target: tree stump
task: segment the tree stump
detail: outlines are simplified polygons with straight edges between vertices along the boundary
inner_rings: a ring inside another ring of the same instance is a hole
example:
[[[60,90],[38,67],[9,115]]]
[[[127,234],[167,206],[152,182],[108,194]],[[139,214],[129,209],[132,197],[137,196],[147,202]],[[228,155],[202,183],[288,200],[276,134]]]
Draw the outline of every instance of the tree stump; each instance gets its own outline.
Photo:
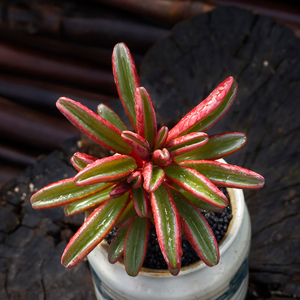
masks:
[[[151,96],[158,115],[158,120],[161,125],[174,125],[189,111],[201,101],[220,83],[229,76],[233,76],[239,84],[238,95],[233,105],[221,120],[210,129],[209,133],[240,131],[247,134],[248,142],[241,150],[225,159],[230,163],[239,165],[262,174],[266,179],[266,186],[259,190],[244,191],[252,221],[252,244],[250,256],[250,276],[249,299],[292,299],[300,297],[300,260],[299,256],[300,240],[300,216],[299,209],[300,179],[299,172],[300,158],[299,154],[300,142],[299,135],[300,121],[299,117],[300,111],[299,101],[300,87],[300,42],[290,30],[268,18],[259,16],[246,11],[234,8],[219,8],[210,13],[197,16],[176,26],[168,37],[157,42],[146,55],[141,66],[141,81]]]

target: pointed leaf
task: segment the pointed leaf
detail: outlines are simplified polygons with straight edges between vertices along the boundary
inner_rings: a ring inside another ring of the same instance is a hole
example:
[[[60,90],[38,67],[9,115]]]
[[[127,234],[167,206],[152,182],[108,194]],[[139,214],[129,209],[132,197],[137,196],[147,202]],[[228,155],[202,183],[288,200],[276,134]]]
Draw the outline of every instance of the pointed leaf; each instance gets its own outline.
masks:
[[[154,145],[153,150],[160,149],[163,147],[168,137],[168,132],[169,132],[167,127],[165,126],[163,126],[158,132],[154,142]]]
[[[188,161],[180,163],[181,166],[192,168],[196,170],[215,184],[219,186],[231,187],[236,188],[245,188],[250,189],[263,187],[264,183],[264,178],[260,175],[252,171],[240,167],[214,161],[200,160],[196,160],[194,161]]]
[[[165,174],[167,178],[175,183],[179,186],[195,196],[208,203],[216,206],[224,208],[228,205],[228,201],[225,195],[212,183],[205,177],[193,169],[184,167],[177,165],[172,164],[164,168]]]
[[[130,174],[137,166],[134,158],[124,155],[117,155],[113,156],[107,157],[98,160],[91,164],[90,164],[78,173],[75,177],[75,181],[76,185],[80,186],[85,185],[89,185],[101,182],[111,182],[115,181],[120,180]]]
[[[229,77],[220,84],[217,87],[208,97],[192,110],[184,117],[180,121],[174,128],[170,130],[167,141],[170,141],[180,136],[193,132],[198,132],[205,131],[215,124],[226,112],[232,104],[236,96],[237,90],[237,84],[233,77]]]
[[[71,203],[66,205],[64,209],[64,212],[66,216],[77,214],[100,205],[111,198],[110,196],[110,192],[112,188],[112,186],[110,186],[110,187],[100,192],[86,197],[80,200]]]
[[[115,225],[116,227],[121,228],[129,223],[133,218],[137,216],[136,211],[134,207],[133,201],[130,201],[126,207],[123,212],[118,219]]]
[[[171,188],[169,190],[171,193],[179,213],[181,217],[181,221],[183,231],[185,235],[196,252],[203,262],[209,266],[213,266],[219,263],[219,250],[217,241],[212,230],[203,216],[192,204],[177,191]]]
[[[133,132],[129,131],[123,131],[121,135],[124,140],[140,157],[145,160],[149,159],[150,155],[150,147],[148,141],[139,135]]]
[[[132,222],[128,230],[125,242],[124,259],[125,268],[128,275],[133,276],[137,276],[141,268],[145,258],[148,243],[149,239],[150,225],[150,220],[147,218],[141,218],[137,216]]]
[[[108,261],[113,264],[117,262],[121,257],[123,254],[126,237],[129,226],[129,224],[127,224],[127,225],[119,229],[116,236],[115,237],[112,241],[109,247],[108,254]]]
[[[128,191],[131,190],[132,186],[132,184],[127,182],[127,179],[126,179],[124,180],[123,180],[114,186],[110,192],[110,196],[113,198],[114,198],[118,197],[122,195]]]
[[[67,98],[61,98],[56,103],[57,107],[66,118],[79,130],[93,140],[98,143],[112,151],[124,154],[129,154],[133,151],[125,142],[121,136],[121,131],[104,119],[99,116],[89,109],[78,102],[72,100]]]
[[[224,157],[233,153],[240,149],[246,142],[246,134],[238,132],[234,132],[232,133],[228,133],[218,134],[210,136],[208,142],[201,147],[197,149],[176,157],[174,159],[175,162],[179,162],[183,161],[190,160],[216,159]]]
[[[181,262],[182,247],[181,242],[181,233],[179,215],[173,199],[170,193],[163,183],[160,187],[150,194],[151,205],[153,213],[158,240],[164,258],[170,269],[176,269],[180,268]]]
[[[70,178],[68,179],[62,180],[49,185],[45,187],[33,194],[30,200],[33,208],[38,209],[43,209],[55,207],[70,203],[101,191],[111,186],[111,184],[105,183],[99,183],[94,185],[81,187],[77,186],[74,182],[74,178]]]
[[[156,117],[152,101],[148,93],[144,87],[138,87],[135,92],[135,106],[137,125],[137,130],[138,134],[146,139],[149,143],[152,148],[154,141],[157,131]]]
[[[167,163],[170,159],[170,155],[169,151],[165,148],[161,149],[163,150],[158,149],[153,152],[152,156],[152,160],[154,164],[159,165],[163,165]]]
[[[206,202],[188,192],[184,189],[180,187],[176,184],[172,184],[172,187],[178,191],[179,192],[193,204],[198,207],[205,210],[216,212],[220,212],[225,209],[223,207],[219,207],[212,204]]]
[[[148,217],[150,213],[150,208],[149,201],[147,197],[147,193],[143,187],[141,187],[132,190],[132,198],[133,202],[136,212],[141,218],[146,217]]]
[[[112,228],[114,226],[115,222],[124,209],[128,201],[129,197],[129,192],[120,197],[112,199],[108,201],[102,206],[94,210],[94,211],[88,218],[71,239],[66,248],[62,256],[62,263],[65,267],[69,268],[75,265],[94,249],[109,232]]]
[[[97,108],[98,114],[104,119],[120,130],[121,132],[125,130],[127,130],[126,126],[116,113],[107,106],[103,104],[99,104]]]
[[[196,133],[191,133],[175,139],[171,141],[167,144],[165,146],[168,150],[170,154],[171,157],[173,157],[184,154],[193,150],[198,149],[208,142],[208,136],[206,133],[202,132],[194,132]]]
[[[149,193],[153,192],[154,191],[160,186],[163,181],[165,177],[165,175],[163,169],[157,166],[153,166],[153,162],[149,162],[144,165],[143,173],[144,181],[143,188]]]
[[[135,104],[135,92],[136,88],[140,86],[139,78],[137,74],[136,68],[132,57],[130,51],[124,43],[118,43],[114,48],[112,58],[113,74],[116,85],[120,99],[126,112],[135,131],[137,131],[136,123]]]
[[[76,152],[71,158],[70,160],[74,168],[78,171],[79,171],[84,168],[89,164],[92,163],[98,159],[97,157],[91,156],[84,153]]]

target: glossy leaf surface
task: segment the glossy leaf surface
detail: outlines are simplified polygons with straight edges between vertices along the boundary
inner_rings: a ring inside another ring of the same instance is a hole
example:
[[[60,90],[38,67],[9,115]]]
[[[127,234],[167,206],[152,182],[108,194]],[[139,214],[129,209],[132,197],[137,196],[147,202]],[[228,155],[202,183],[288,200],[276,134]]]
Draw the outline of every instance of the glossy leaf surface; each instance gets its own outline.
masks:
[[[182,224],[182,228],[185,235],[196,252],[199,257],[209,266],[213,266],[219,263],[219,253],[218,244],[212,230],[203,216],[190,202],[174,189],[170,188],[171,193],[179,213],[181,217]]]
[[[119,217],[115,225],[120,228],[128,224],[133,218],[137,216],[136,211],[134,207],[133,201],[131,200],[126,207],[122,213]]]
[[[206,133],[202,132],[194,132],[175,139],[165,145],[169,152],[171,157],[173,157],[184,154],[193,150],[198,149],[208,142],[208,136]]]
[[[264,184],[264,178],[260,175],[252,171],[236,166],[226,164],[215,161],[200,160],[191,161],[181,162],[180,165],[194,169],[206,177],[215,184],[219,186],[231,187],[236,188],[245,188],[249,189],[254,188],[261,188]]]
[[[133,189],[132,192],[132,199],[137,215],[143,218],[148,216],[150,212],[149,202],[147,196],[147,194],[144,188],[142,187],[138,187],[140,188]]]
[[[75,265],[81,260],[100,243],[103,238],[107,235],[114,225],[115,221],[122,212],[129,198],[129,194],[127,193],[120,197],[109,200],[105,204],[94,211],[83,224],[76,233],[71,239],[66,248],[63,254],[62,259],[62,263],[65,267],[69,268]],[[93,232],[93,234],[89,233]]]
[[[57,102],[57,107],[61,112],[76,128],[96,142],[107,148],[112,151],[124,154],[129,154],[133,151],[124,141],[121,136],[121,131],[104,119],[99,116],[89,109],[78,102],[65,98],[60,98]]]
[[[110,192],[112,188],[112,186],[110,186],[110,187],[98,193],[91,195],[79,200],[66,205],[64,209],[65,215],[68,216],[83,212],[84,211],[94,207],[102,204],[106,201],[111,198],[110,196]]]
[[[112,58],[113,74],[116,85],[120,99],[134,129],[137,131],[136,123],[135,104],[135,92],[136,88],[140,86],[139,78],[137,74],[136,68],[132,57],[128,48],[124,43],[118,43],[114,48]]]
[[[200,132],[204,131],[208,129],[214,124],[222,117],[232,104],[236,96],[237,90],[237,84],[233,77],[229,77],[220,84],[214,90],[209,96],[192,110],[184,117],[170,130],[167,141],[170,141],[180,136],[193,132]]]
[[[152,101],[148,93],[144,87],[140,87],[136,89],[135,96],[135,108],[136,112],[137,128],[138,134],[146,139],[151,147],[153,146],[154,140],[156,136],[157,130],[156,117]]]
[[[129,131],[123,131],[121,135],[124,140],[140,157],[145,160],[149,159],[150,155],[150,147],[148,141],[139,135],[133,132]]]
[[[163,126],[158,132],[154,142],[154,145],[153,150],[160,149],[163,147],[168,137],[168,133],[169,131],[167,127],[165,126]]]
[[[153,152],[152,156],[152,160],[154,164],[158,165],[162,165],[166,163],[170,160],[170,155],[169,151],[165,148],[161,149],[158,149]]]
[[[89,155],[88,155],[84,153],[76,152],[71,158],[70,160],[74,168],[78,171],[79,171],[84,168],[89,164],[92,163],[98,159],[99,158]]]
[[[160,187],[150,194],[151,203],[158,240],[164,258],[170,269],[176,269],[180,268],[181,262],[182,247],[181,244],[181,233],[179,215],[173,199],[170,193],[163,183]]]
[[[118,230],[117,234],[110,244],[108,252],[108,261],[113,264],[119,260],[123,254],[126,237],[129,226],[129,224],[125,226]]]
[[[30,200],[33,208],[38,209],[43,209],[55,207],[73,202],[74,201],[87,197],[103,190],[109,187],[112,184],[104,183],[100,183],[93,185],[80,187],[75,185],[73,177],[68,179],[62,180],[55,183],[49,185],[40,190],[33,195]]]
[[[89,165],[78,173],[75,177],[75,181],[76,185],[89,185],[101,182],[112,182],[123,178],[131,173],[137,167],[135,159],[129,156],[123,155],[114,155],[116,156],[105,157],[107,158],[100,159]]]
[[[134,218],[127,232],[125,244],[124,257],[124,261],[126,272],[131,276],[135,276],[139,273],[140,267],[141,269],[146,254],[149,237],[150,227],[150,220],[147,218],[142,218],[138,217]]]
[[[174,184],[171,186],[179,192],[193,204],[198,207],[202,209],[215,212],[219,212],[223,210],[224,209],[223,207],[219,207],[212,204],[206,202],[195,196],[184,189],[180,187],[176,184]]]
[[[195,150],[193,150],[185,154],[175,157],[173,161],[177,162],[189,160],[218,159],[224,157],[233,153],[240,149],[246,142],[246,134],[238,132],[233,133],[228,133],[218,134],[210,136],[208,142],[201,147]]]
[[[154,191],[160,186],[163,181],[165,177],[165,175],[163,169],[157,166],[153,166],[153,162],[149,162],[144,165],[143,172],[144,183],[143,186],[145,190],[149,193],[153,192]]]
[[[186,190],[190,193],[204,201],[215,206],[224,208],[228,205],[228,201],[225,195],[212,183],[205,177],[195,170],[193,169],[184,167],[177,165],[172,164],[164,168],[165,174],[167,178],[175,183],[182,188]]]
[[[120,130],[121,132],[127,129],[124,123],[123,122],[116,113],[107,106],[103,104],[99,104],[101,105],[98,105],[97,110],[98,114],[104,119]]]

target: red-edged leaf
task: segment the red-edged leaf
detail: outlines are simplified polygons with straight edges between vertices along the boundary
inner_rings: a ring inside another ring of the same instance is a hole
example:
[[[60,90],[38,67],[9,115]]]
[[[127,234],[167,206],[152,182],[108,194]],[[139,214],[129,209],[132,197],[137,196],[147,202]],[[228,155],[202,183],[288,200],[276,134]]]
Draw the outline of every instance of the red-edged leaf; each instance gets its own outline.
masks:
[[[150,194],[151,205],[153,213],[158,240],[161,250],[165,260],[168,265],[169,269],[179,269],[181,264],[182,247],[181,244],[181,232],[179,216],[177,209],[172,196],[163,183],[160,187]]]
[[[208,97],[192,110],[184,117],[180,121],[174,128],[170,130],[167,141],[170,141],[180,136],[193,132],[199,132],[204,131],[208,129],[220,119],[226,112],[232,104],[235,98],[237,91],[237,84],[233,77],[229,77],[220,84],[217,87]]]
[[[110,196],[113,198],[119,197],[128,191],[131,190],[132,186],[132,184],[127,182],[127,179],[123,180],[115,186],[114,186],[110,192]]]
[[[246,134],[238,132],[234,132],[232,133],[228,133],[218,134],[210,136],[208,142],[202,146],[202,147],[179,156],[175,157],[173,160],[176,162],[191,160],[199,160],[208,159],[212,160],[224,157],[233,153],[240,149],[246,142]]]
[[[163,169],[157,166],[153,166],[153,162],[149,162],[144,165],[143,172],[144,183],[143,186],[145,190],[149,193],[153,192],[154,191],[160,186],[163,181],[165,177],[165,175]]]
[[[133,218],[137,216],[136,211],[134,207],[133,201],[130,201],[118,219],[115,225],[116,227],[121,228],[128,224]]]
[[[126,271],[128,275],[133,276],[137,276],[141,268],[144,261],[147,249],[149,239],[150,225],[150,220],[147,218],[141,218],[137,216],[131,223],[127,232],[125,243],[124,258],[124,262]]]
[[[132,188],[134,188],[135,189],[140,187],[142,183],[142,172],[140,171],[136,171],[132,172],[127,178],[127,182],[129,183],[132,183]]]
[[[134,61],[128,48],[124,43],[119,43],[114,47],[113,51],[112,60],[113,72],[114,78],[119,96],[124,108],[135,131],[137,131],[136,121],[135,106],[135,92],[136,88],[140,86],[140,82],[137,73]]]
[[[154,141],[154,145],[153,150],[160,149],[162,148],[166,141],[168,137],[168,132],[169,132],[167,127],[165,126],[163,126],[158,132]]]
[[[148,199],[146,190],[142,187],[137,188],[132,190],[132,198],[135,209],[138,216],[142,217],[148,217],[150,213],[150,204]]]
[[[99,158],[89,155],[88,155],[84,153],[76,152],[71,158],[70,160],[74,168],[78,171],[79,171],[84,168],[89,164],[94,162]]]
[[[263,186],[265,181],[262,176],[252,171],[236,166],[218,162],[217,161],[199,160],[189,161],[178,163],[185,167],[193,168],[211,181],[215,184],[219,186],[250,189],[259,188]]]
[[[78,102],[72,100],[67,98],[59,98],[56,104],[58,108],[65,117],[78,129],[86,135],[96,142],[113,151],[124,154],[130,154],[132,150],[129,145],[125,143],[121,136],[121,131],[104,119],[96,114],[92,111]]]
[[[154,140],[156,136],[157,130],[156,117],[152,101],[148,93],[144,87],[138,87],[135,92],[135,106],[137,125],[137,130],[138,134],[146,139],[151,147],[153,146]]]
[[[185,235],[196,252],[203,262],[209,266],[213,266],[219,263],[219,249],[217,241],[212,230],[203,216],[194,205],[187,200],[182,194],[175,190],[170,187],[169,190],[173,198],[181,218],[182,229]]]
[[[128,129],[127,128],[123,122],[115,112],[105,105],[103,104],[99,104],[97,108],[97,111],[99,115],[121,131],[121,132]]]
[[[126,225],[118,230],[117,234],[112,241],[109,247],[108,254],[108,261],[112,264],[116,263],[122,256],[123,254],[126,237],[129,226],[129,224]]]
[[[68,216],[80,213],[92,208],[94,208],[102,204],[106,201],[110,199],[110,192],[112,188],[112,186],[110,186],[110,187],[102,191],[92,195],[68,204],[64,207],[64,212],[66,216]]]
[[[63,180],[51,184],[45,187],[33,194],[30,200],[33,208],[38,209],[43,209],[55,207],[67,204],[89,196],[99,192],[107,188],[113,184],[105,183],[99,183],[94,185],[81,187],[77,186],[74,182],[74,178],[71,178]]]
[[[121,135],[124,140],[140,157],[145,160],[149,159],[150,155],[150,147],[148,141],[139,135],[133,132],[129,131],[123,131]]]
[[[206,133],[202,132],[194,132],[175,139],[171,141],[165,145],[169,152],[171,157],[174,157],[188,152],[193,150],[198,149],[208,142],[208,136]]]
[[[117,155],[113,156],[107,157],[98,160],[91,164],[90,164],[78,173],[75,177],[75,181],[76,185],[80,186],[85,185],[90,185],[95,183],[104,182],[111,182],[123,179],[125,177],[131,173],[137,166],[135,159],[129,156],[123,155]]]
[[[159,149],[155,150],[152,155],[152,160],[154,164],[159,165],[163,165],[169,161],[170,159],[170,155],[169,151],[165,148],[161,149],[163,150]]]
[[[102,206],[94,210],[94,211],[83,224],[71,239],[66,248],[62,256],[62,260],[61,261],[64,266],[68,268],[72,267],[80,261],[94,249],[109,232],[124,209],[129,199],[129,194],[127,193],[120,197],[109,200]]]
[[[209,180],[201,174],[194,169],[188,168],[173,164],[172,164],[165,167],[164,169],[166,177],[173,182],[193,195],[200,198],[202,200],[215,206],[224,208],[228,205],[228,201],[225,195]]]

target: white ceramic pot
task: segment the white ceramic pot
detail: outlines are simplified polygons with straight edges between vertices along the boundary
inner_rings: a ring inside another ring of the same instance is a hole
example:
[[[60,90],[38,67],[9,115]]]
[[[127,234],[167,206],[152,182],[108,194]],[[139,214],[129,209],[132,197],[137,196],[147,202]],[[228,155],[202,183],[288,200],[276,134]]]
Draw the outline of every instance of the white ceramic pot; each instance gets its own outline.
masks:
[[[158,270],[142,268],[138,276],[134,277],[128,276],[122,262],[118,262],[114,264],[110,264],[107,259],[107,252],[108,246],[104,241],[92,251],[88,256],[94,283],[97,299],[106,300],[116,299],[121,300],[138,300],[145,299],[152,300],[156,299],[163,300],[177,299],[184,300],[194,299],[209,300],[240,300],[244,299],[247,291],[248,283],[248,257],[250,246],[251,227],[249,214],[244,199],[243,191],[238,189],[228,189],[232,208],[233,216],[226,235],[220,245],[220,261],[218,265],[214,267],[208,267],[201,261],[192,264],[182,268],[179,274],[175,277],[169,274],[168,270]]]

